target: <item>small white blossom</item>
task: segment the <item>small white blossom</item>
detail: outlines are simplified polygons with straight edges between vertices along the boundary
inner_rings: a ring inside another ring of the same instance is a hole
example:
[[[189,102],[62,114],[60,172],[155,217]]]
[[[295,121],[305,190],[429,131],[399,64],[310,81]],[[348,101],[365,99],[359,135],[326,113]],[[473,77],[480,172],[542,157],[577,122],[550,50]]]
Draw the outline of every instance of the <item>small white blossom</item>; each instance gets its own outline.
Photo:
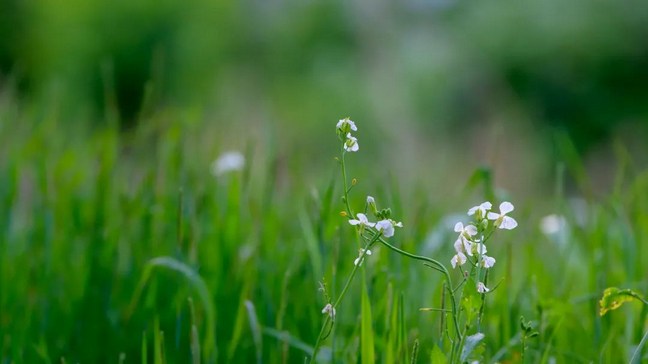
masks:
[[[370,227],[374,227],[376,224],[369,221],[366,215],[362,213],[358,213],[357,215],[357,219],[350,219],[349,222],[352,225],[362,225]]]
[[[365,249],[360,249],[358,258],[355,259],[354,264],[354,265],[359,266],[361,265],[364,259],[363,254],[365,255],[372,255],[372,254],[371,250],[366,250],[366,254],[365,253]]]
[[[480,293],[486,293],[490,291],[490,289],[485,286],[484,283],[480,282],[478,282],[477,285],[477,291]]]
[[[348,133],[346,138],[347,138],[344,144],[344,149],[348,152],[355,152],[359,150],[359,146],[356,138],[351,135],[351,133]]]
[[[459,238],[455,241],[454,246],[456,252],[459,253],[465,253],[471,256],[473,256],[472,249],[472,242],[471,242],[464,237],[463,236],[459,236]]]
[[[370,204],[375,204],[375,199],[371,196],[367,196],[367,201],[366,199],[367,204],[372,205]]]
[[[471,207],[468,211],[468,215],[471,216],[477,213],[478,218],[482,218],[486,217],[487,211],[491,210],[492,206],[491,202],[486,201],[477,206]]]
[[[486,268],[489,268],[493,267],[496,262],[495,258],[486,255],[482,255],[482,266]]]
[[[483,254],[487,253],[487,249],[485,245],[481,243],[473,243],[472,242],[471,247],[472,250],[480,255],[485,255]]]
[[[489,212],[487,216],[489,220],[495,220],[495,225],[501,229],[505,229],[510,230],[514,229],[518,224],[516,220],[511,217],[505,215],[514,210],[514,206],[509,202],[504,202],[500,204],[500,213]]]
[[[459,233],[463,236],[469,239],[471,237],[476,235],[477,233],[477,228],[473,225],[468,225],[464,227],[463,223],[461,222],[457,222],[454,228],[454,231]]]
[[[219,176],[228,172],[233,171],[237,171],[243,169],[245,162],[245,158],[240,152],[236,151],[230,151],[222,154],[212,163],[211,168],[211,173],[215,176]]]
[[[357,131],[357,128],[354,122],[348,118],[347,118],[339,120],[336,126],[337,129],[344,131],[345,129],[348,130]]]
[[[542,232],[546,235],[552,235],[556,234],[560,232],[564,229],[566,225],[566,221],[564,217],[556,214],[552,214],[542,218],[540,224],[540,228]]]
[[[336,310],[329,302],[322,310],[322,314],[328,314],[330,318],[334,320],[336,315]]]
[[[388,219],[383,219],[385,220],[378,221],[376,224],[375,228],[380,232],[382,232],[383,236],[388,237],[390,237],[394,235],[394,227],[403,227],[402,222],[395,222],[394,220]]]
[[[457,265],[462,265],[466,263],[467,259],[467,257],[461,252],[457,252],[457,253],[451,260],[451,264],[454,269]]]

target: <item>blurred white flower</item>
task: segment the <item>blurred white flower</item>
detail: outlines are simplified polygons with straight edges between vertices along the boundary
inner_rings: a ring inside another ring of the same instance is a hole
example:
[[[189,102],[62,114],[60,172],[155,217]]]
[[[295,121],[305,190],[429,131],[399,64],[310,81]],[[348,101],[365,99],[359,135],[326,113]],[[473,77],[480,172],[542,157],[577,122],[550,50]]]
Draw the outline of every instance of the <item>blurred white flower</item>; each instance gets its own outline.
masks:
[[[356,138],[351,135],[351,133],[348,133],[344,145],[344,149],[348,152],[355,152],[359,150],[359,146]]]
[[[344,118],[346,119],[340,119],[336,126],[336,128],[344,133],[347,133],[352,130],[353,131],[357,131],[357,128],[354,122],[348,118]]]
[[[566,224],[566,219],[562,216],[553,214],[545,216],[541,219],[540,224],[540,230],[546,235],[552,235],[556,234],[560,232],[565,228]]]
[[[451,264],[454,269],[457,265],[462,265],[466,263],[467,259],[467,257],[461,252],[457,252],[457,253],[451,260]]]
[[[364,259],[363,254],[365,255],[372,255],[372,254],[371,250],[366,250],[366,254],[365,253],[365,249],[360,249],[358,258],[355,259],[354,264],[354,265],[359,266],[361,265]]]
[[[465,253],[471,256],[473,256],[471,242],[460,235],[458,239],[455,241],[454,246],[456,252],[459,253]]]
[[[380,232],[382,232],[383,236],[388,237],[390,237],[394,235],[394,227],[403,227],[402,222],[395,222],[394,220],[388,219],[383,219],[385,220],[378,221],[376,224],[375,228]]]
[[[482,255],[482,266],[486,268],[490,268],[493,267],[496,262],[496,260],[492,257],[486,255]]]
[[[471,207],[468,211],[468,215],[471,216],[477,213],[477,217],[480,219],[486,217],[487,211],[491,210],[492,206],[491,202],[486,201],[477,206]]]
[[[485,286],[484,283],[480,282],[478,282],[477,285],[477,291],[480,293],[486,293],[490,291],[490,289]]]
[[[505,215],[514,210],[514,206],[509,202],[502,202],[500,205],[500,213],[488,212],[488,220],[495,220],[495,226],[501,229],[506,229],[511,230],[515,228],[518,224],[516,220],[511,217]]]
[[[375,227],[376,223],[369,222],[367,217],[366,215],[362,213],[358,213],[357,216],[358,219],[350,219],[349,222],[352,225],[362,225],[370,227]]]
[[[487,253],[487,249],[485,245],[481,243],[472,243],[471,245],[471,249],[475,252],[476,252],[480,255],[485,255],[483,254]]]
[[[375,204],[375,199],[371,196],[367,196],[367,201],[366,199],[367,204]]]
[[[245,164],[245,157],[240,152],[236,151],[229,151],[220,155],[217,160],[214,161],[211,166],[211,173],[215,176],[219,176],[228,172],[242,170]]]
[[[336,315],[336,310],[329,302],[322,310],[322,314],[328,314],[330,318],[334,320]]]

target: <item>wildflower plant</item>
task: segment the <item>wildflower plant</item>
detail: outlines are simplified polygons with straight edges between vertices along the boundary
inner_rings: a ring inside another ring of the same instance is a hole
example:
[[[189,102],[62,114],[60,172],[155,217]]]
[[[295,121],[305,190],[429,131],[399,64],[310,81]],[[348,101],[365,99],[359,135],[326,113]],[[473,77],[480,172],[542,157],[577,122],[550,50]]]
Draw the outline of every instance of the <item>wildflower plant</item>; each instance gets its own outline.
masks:
[[[443,297],[449,297],[449,301],[442,299],[442,305],[450,305],[436,309],[432,308],[421,310],[442,312],[445,324],[440,344],[448,351],[447,362],[452,363],[462,363],[468,360],[472,351],[485,336],[481,332],[481,323],[484,312],[485,296],[492,293],[496,287],[489,288],[489,270],[495,266],[496,259],[488,255],[486,243],[490,240],[495,231],[502,229],[511,230],[517,226],[517,221],[509,215],[515,208],[510,202],[502,202],[499,206],[499,212],[494,211],[491,203],[487,201],[469,209],[467,215],[473,219],[467,223],[457,222],[453,230],[458,234],[454,244],[455,254],[450,261],[451,269],[437,259],[410,253],[399,248],[390,242],[400,228],[404,227],[403,223],[393,219],[390,208],[378,209],[375,197],[368,196],[361,212],[353,209],[349,202],[349,193],[357,181],[352,178],[350,187],[345,160],[347,154],[359,151],[358,139],[351,133],[359,130],[354,121],[347,118],[339,120],[336,126],[336,131],[340,144],[340,157],[336,158],[341,168],[343,191],[342,201],[345,209],[339,215],[348,219],[347,223],[357,229],[360,244],[359,253],[353,262],[353,268],[339,296],[335,300],[325,294],[327,302],[321,311],[325,318],[313,350],[313,359],[317,357],[322,341],[326,339],[335,324],[336,310],[347,293],[351,283],[362,264],[372,253],[373,245],[380,245],[396,253],[421,262],[442,274],[445,281],[443,285]],[[457,284],[453,284],[451,270],[459,270],[461,279]],[[478,297],[478,305],[472,304],[474,295]],[[449,314],[450,320],[444,318]]]

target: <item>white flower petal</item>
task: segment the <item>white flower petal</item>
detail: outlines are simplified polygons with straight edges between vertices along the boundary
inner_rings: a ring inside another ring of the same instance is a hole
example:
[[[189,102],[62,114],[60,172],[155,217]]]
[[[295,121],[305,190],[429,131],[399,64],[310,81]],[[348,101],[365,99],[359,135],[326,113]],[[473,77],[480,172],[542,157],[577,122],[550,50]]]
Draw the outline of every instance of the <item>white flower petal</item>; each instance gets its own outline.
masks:
[[[382,232],[383,236],[388,237],[390,237],[394,235],[394,226],[390,220],[385,219],[385,220],[378,221],[376,224],[376,229],[381,232]]]
[[[467,259],[465,255],[463,253],[459,252],[451,259],[451,264],[454,269],[457,265],[462,265],[466,263]]]
[[[491,220],[497,220],[500,216],[501,215],[493,212],[489,212],[487,216],[488,219]]]
[[[503,216],[502,222],[499,226],[500,229],[504,229],[511,230],[518,226],[518,225],[517,221],[513,218],[508,216]]]
[[[502,202],[500,205],[500,214],[506,214],[514,210],[514,207],[512,203],[508,202]]]
[[[367,204],[373,204],[375,203],[375,199],[371,196],[367,196]]]
[[[486,201],[486,202],[481,203],[479,207],[483,210],[490,210],[492,208],[492,204],[490,202]]]
[[[356,225],[360,224],[361,222],[361,221],[354,219],[350,219],[349,222],[350,224],[355,226]]]
[[[473,236],[477,234],[478,230],[477,229],[474,225],[469,225],[465,227],[464,230],[469,236]]]
[[[490,268],[494,266],[496,262],[495,258],[485,255],[483,255],[482,258],[482,265],[486,268]]]
[[[479,208],[479,206],[475,206],[471,208],[468,211],[468,215],[471,216],[475,214]]]
[[[477,291],[480,293],[486,293],[490,291],[490,289],[485,286],[484,283],[480,282],[478,282],[477,287]]]
[[[458,222],[455,224],[454,231],[457,232],[461,233],[463,231],[464,227],[462,222]]]
[[[482,255],[488,252],[485,245],[480,243],[472,243],[471,249],[471,251],[473,247],[474,249],[478,254]]]

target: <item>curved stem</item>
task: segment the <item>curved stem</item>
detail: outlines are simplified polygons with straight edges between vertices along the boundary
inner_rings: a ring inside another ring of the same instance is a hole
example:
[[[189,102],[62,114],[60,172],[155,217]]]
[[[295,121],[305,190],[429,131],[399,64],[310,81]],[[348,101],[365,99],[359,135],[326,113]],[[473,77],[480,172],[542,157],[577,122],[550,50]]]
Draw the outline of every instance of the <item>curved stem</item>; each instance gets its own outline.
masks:
[[[423,256],[417,255],[407,252],[392,245],[383,239],[379,237],[378,241],[390,249],[402,255],[409,257],[413,259],[427,262],[439,267],[445,277],[447,284],[446,288],[450,295],[452,307],[451,306],[452,312],[453,320],[456,332],[461,341],[462,334],[459,327],[456,298],[452,289],[452,281],[449,273],[446,267],[435,259],[430,258]]]

